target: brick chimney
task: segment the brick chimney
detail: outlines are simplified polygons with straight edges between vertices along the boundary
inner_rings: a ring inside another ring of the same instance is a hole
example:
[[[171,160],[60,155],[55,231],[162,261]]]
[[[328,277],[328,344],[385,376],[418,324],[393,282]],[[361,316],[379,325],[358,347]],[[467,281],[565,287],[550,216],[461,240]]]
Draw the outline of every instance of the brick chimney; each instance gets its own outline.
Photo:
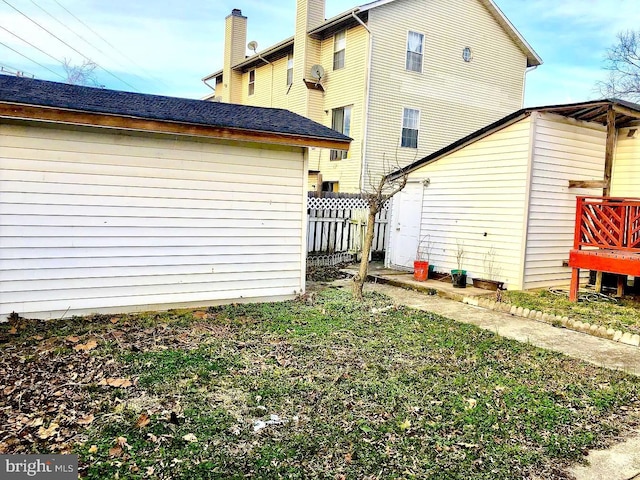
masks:
[[[309,93],[302,82],[302,78],[308,78],[311,66],[321,62],[321,54],[320,41],[309,37],[307,32],[325,22],[325,0],[296,0],[296,18],[294,44],[294,84],[296,92],[295,101],[290,104],[290,109],[299,114],[316,119],[316,112],[309,111]]]
[[[247,38],[247,17],[243,16],[240,9],[233,9],[230,15],[225,18],[225,38],[223,68],[223,82],[222,101],[229,103],[240,103],[242,96],[242,74],[232,70],[232,66],[236,65],[245,59]]]

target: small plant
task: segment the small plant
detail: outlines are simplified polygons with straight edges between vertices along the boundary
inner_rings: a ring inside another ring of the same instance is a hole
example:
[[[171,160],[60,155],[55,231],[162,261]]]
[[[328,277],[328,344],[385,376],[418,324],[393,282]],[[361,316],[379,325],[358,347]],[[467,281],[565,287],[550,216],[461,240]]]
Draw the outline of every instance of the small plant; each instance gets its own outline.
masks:
[[[461,243],[457,240],[456,242],[457,246],[456,258],[457,264],[457,268],[458,270],[462,270],[463,259],[465,254],[464,245],[465,244]]]
[[[425,261],[429,262],[432,249],[433,245],[430,239],[430,233],[420,238],[417,249],[416,254],[416,260],[421,261]]]
[[[501,275],[501,267],[498,265],[496,265],[496,250],[492,245],[488,250],[483,257],[483,263],[485,278],[490,280],[497,281],[499,276]]]

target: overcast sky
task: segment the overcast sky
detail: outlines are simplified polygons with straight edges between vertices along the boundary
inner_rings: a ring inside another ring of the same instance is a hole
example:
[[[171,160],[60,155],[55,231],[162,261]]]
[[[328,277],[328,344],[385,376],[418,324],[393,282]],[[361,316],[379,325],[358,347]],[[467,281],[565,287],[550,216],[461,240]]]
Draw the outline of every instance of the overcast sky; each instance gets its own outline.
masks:
[[[210,92],[201,81],[202,77],[222,67],[222,52],[224,37],[224,18],[236,7],[248,17],[248,40],[256,40],[261,50],[293,34],[296,0],[0,0],[0,66],[7,71],[21,71],[41,79],[61,81],[65,73],[61,65],[65,59],[76,65],[88,57],[100,66],[96,71],[98,82],[108,88],[198,98]],[[545,63],[527,76],[525,106],[535,106],[587,100],[600,97],[593,84],[607,74],[601,69],[606,48],[614,44],[618,31],[640,28],[640,0],[496,0],[497,4]],[[356,5],[344,0],[326,0],[326,14],[328,18]]]

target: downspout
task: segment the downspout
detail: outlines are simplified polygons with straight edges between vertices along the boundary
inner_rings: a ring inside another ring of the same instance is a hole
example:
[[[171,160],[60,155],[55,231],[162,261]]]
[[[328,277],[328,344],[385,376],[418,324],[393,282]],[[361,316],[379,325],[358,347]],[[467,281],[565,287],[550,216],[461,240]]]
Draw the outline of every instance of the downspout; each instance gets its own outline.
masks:
[[[534,66],[526,67],[523,76],[522,94],[521,103],[521,108],[524,107],[525,90],[526,86],[526,78],[528,73],[534,70],[539,66],[536,65],[532,65]]]
[[[361,147],[362,161],[360,177],[360,185],[361,191],[365,191],[365,174],[367,166],[366,157],[366,153],[368,130],[368,116],[370,96],[371,76],[372,59],[373,37],[371,30],[368,27],[356,14],[355,10],[351,12],[351,16],[361,25],[365,28],[369,35],[369,42],[368,63],[366,73],[367,77],[366,82],[366,86],[364,106],[364,133]]]
[[[274,72],[274,68],[273,64],[262,57],[260,53],[256,53],[259,59],[268,64],[271,66],[271,81],[270,102],[270,107],[273,107],[273,84]]]

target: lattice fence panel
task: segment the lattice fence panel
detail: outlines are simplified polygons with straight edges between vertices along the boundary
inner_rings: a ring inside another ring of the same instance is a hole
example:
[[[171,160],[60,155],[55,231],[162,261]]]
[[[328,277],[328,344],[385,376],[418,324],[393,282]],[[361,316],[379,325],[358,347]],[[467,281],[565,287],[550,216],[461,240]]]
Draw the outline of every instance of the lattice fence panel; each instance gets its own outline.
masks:
[[[308,220],[307,251],[309,255],[334,255],[338,258],[343,252],[354,256],[361,251],[366,229],[368,206],[365,200],[359,197],[350,196],[346,198],[324,198],[308,197]],[[389,211],[388,204],[377,214],[374,229],[374,240],[372,246],[372,252],[385,252],[388,223]]]

